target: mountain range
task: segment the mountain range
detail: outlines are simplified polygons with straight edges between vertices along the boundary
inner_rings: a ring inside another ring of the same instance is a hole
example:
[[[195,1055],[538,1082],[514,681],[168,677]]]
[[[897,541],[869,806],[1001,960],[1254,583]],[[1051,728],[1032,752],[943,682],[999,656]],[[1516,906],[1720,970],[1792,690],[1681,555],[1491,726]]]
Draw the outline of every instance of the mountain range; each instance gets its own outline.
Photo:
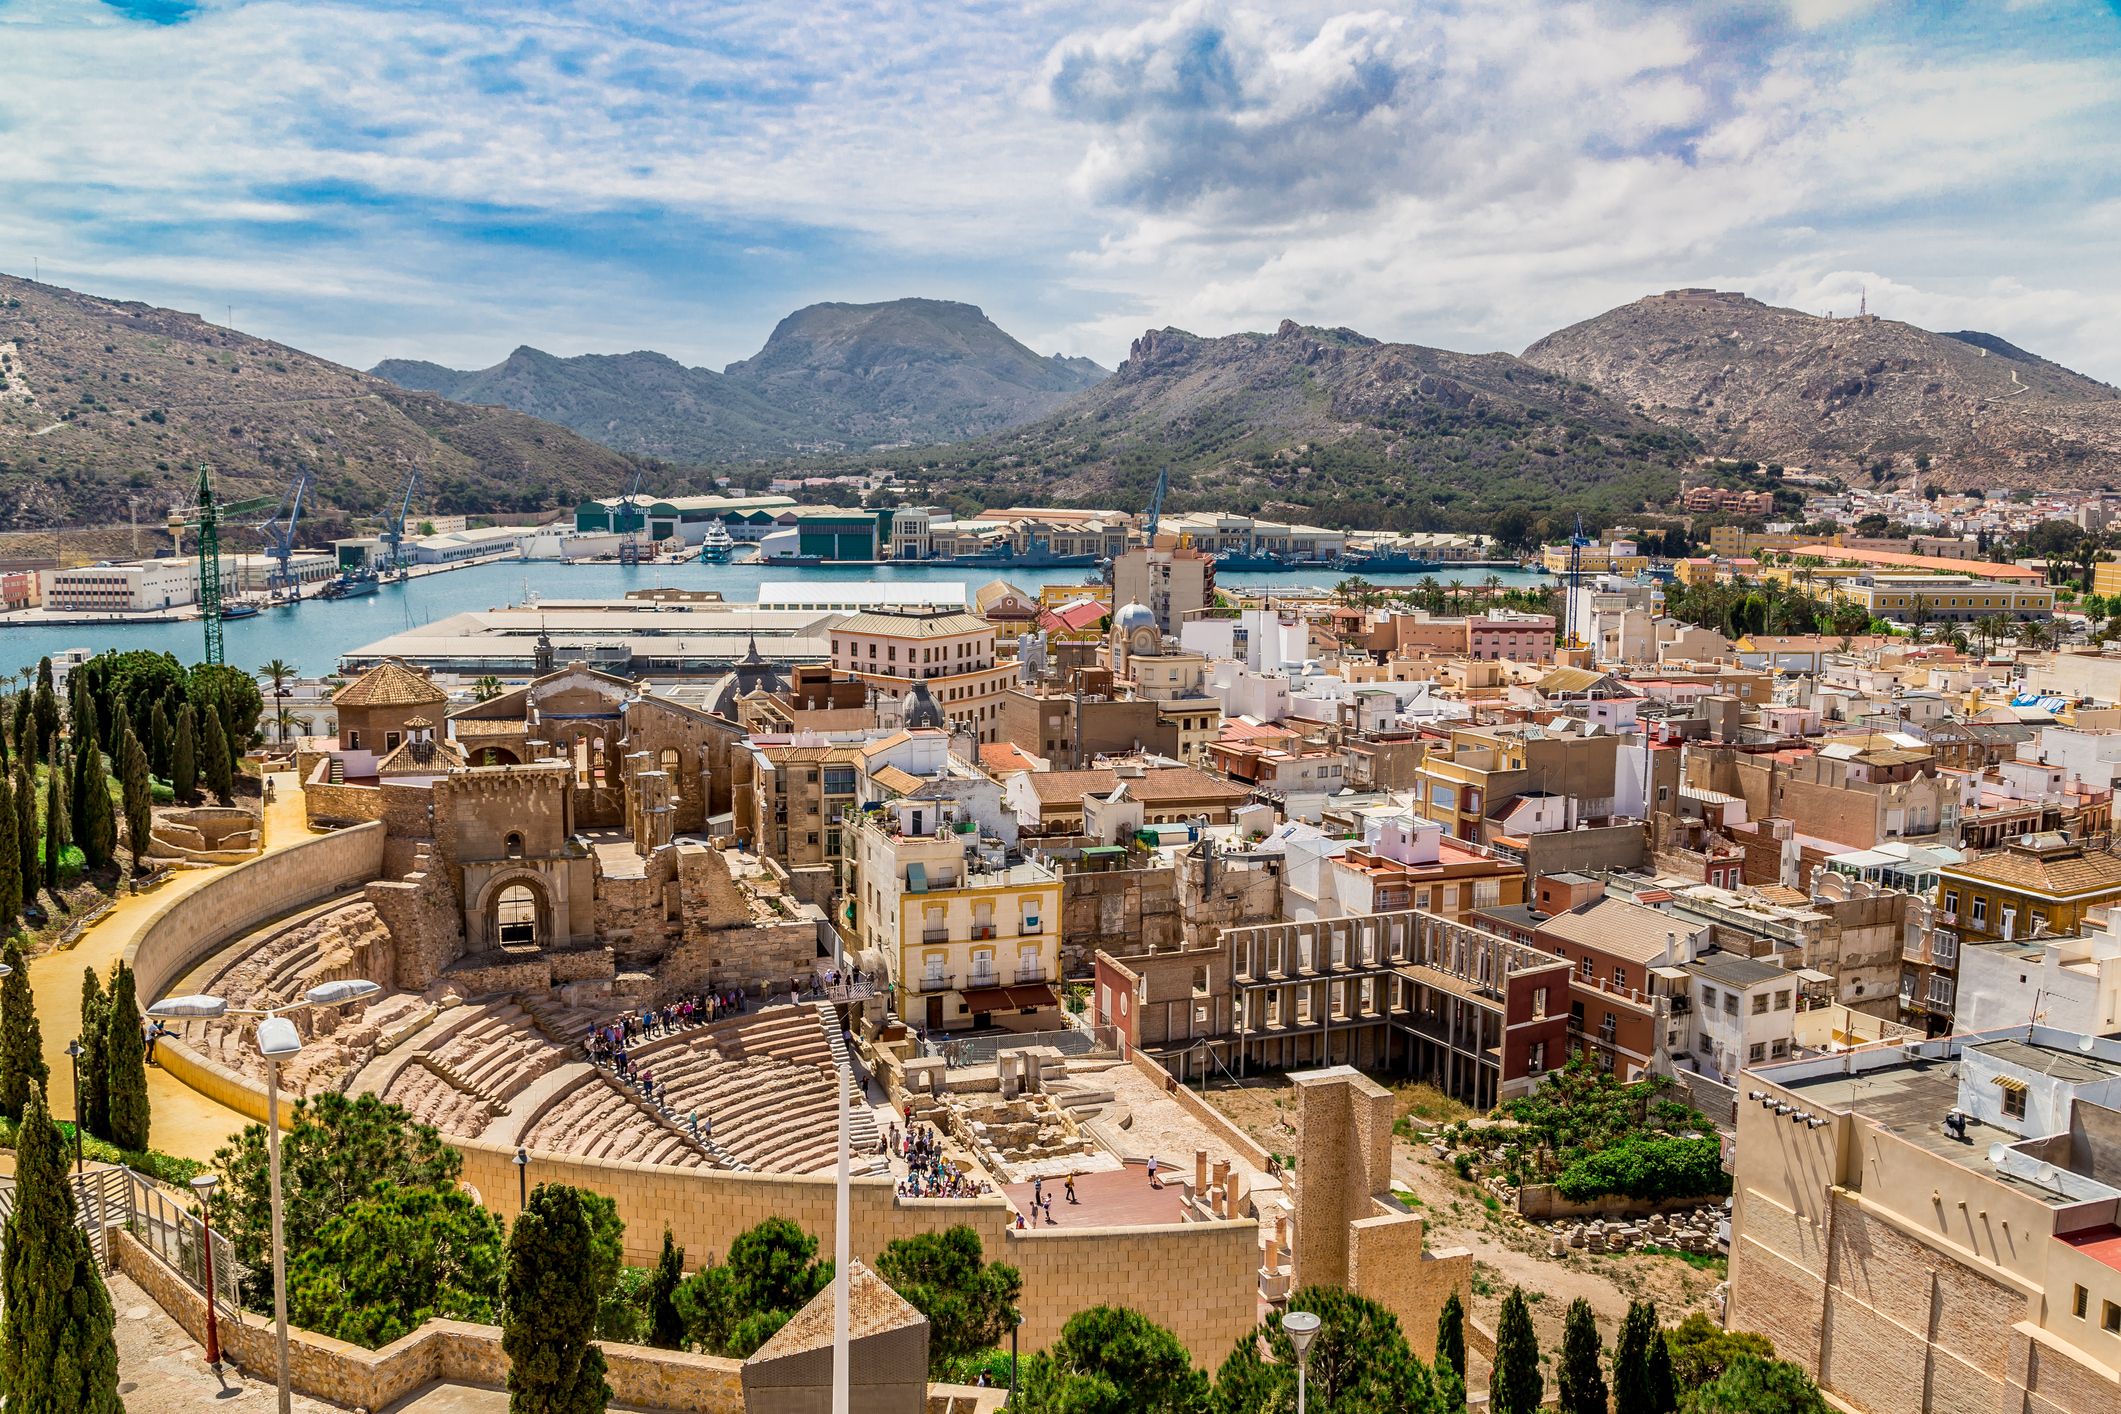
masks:
[[[1836,319],[1772,306],[1736,293],[1690,288],[1639,300],[1539,339],[1523,355],[1534,366],[1590,384],[1647,416],[1689,432],[1709,451],[1834,473],[1923,473],[1949,488],[2086,486],[2121,480],[2121,391],[2021,349],[1994,335],[1970,331],[1940,333],[1873,315]]]
[[[975,305],[927,298],[861,305],[834,303],[807,306],[782,320],[757,354],[717,373],[650,352],[561,358],[524,346],[490,369],[459,371],[424,362],[388,359],[371,371],[381,378],[463,402],[505,406],[552,421],[624,452],[690,464],[951,442],[1037,418],[1106,376],[1106,370],[1085,359],[1041,356],[1000,329]]]
[[[1205,337],[1169,327],[1144,332],[1117,370],[1033,352],[968,304],[931,300],[813,305],[783,319],[757,355],[714,373],[650,352],[560,358],[524,347],[493,368],[468,372],[395,359],[366,374],[184,314],[0,276],[0,532],[0,555],[25,552],[22,531],[159,516],[188,495],[197,463],[212,464],[224,499],[281,490],[299,464],[314,471],[318,534],[392,503],[410,468],[421,468],[423,512],[526,510],[620,492],[645,462],[654,495],[710,488],[718,475],[755,485],[775,471],[887,470],[960,509],[1028,501],[1141,507],[1161,466],[1173,471],[1172,508],[1222,509],[1353,525],[1489,528],[1508,517],[1542,535],[1564,531],[1573,512],[1610,520],[1668,504],[1687,468],[1706,456],[1741,456],[1876,480],[1913,474],[1957,486],[2094,487],[2121,475],[2121,392],[1985,333],[1937,333],[1883,318],[1826,319],[1715,291],[1676,291],[1638,301],[1537,340],[1523,355],[1458,353],[1284,321],[1275,331]]]
[[[632,470],[626,457],[566,430],[506,408],[470,406],[405,388],[267,340],[209,324],[197,316],[0,276],[0,526],[10,532],[139,519],[157,525],[170,505],[189,501],[198,463],[211,464],[222,500],[281,492],[299,464],[313,470],[315,507],[368,513],[393,500],[412,466],[423,471],[422,509],[437,512],[525,509],[612,490]]]

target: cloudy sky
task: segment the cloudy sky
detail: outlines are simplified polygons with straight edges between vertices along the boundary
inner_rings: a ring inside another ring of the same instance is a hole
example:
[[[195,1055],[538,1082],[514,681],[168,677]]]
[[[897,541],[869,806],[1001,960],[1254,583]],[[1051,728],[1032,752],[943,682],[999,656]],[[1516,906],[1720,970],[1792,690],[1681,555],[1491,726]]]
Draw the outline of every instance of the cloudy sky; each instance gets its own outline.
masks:
[[[1871,308],[1935,328],[1983,328],[2121,384],[2121,3],[2063,0],[1904,4],[1841,0],[1535,4],[1530,0],[1189,0],[1185,2],[598,0],[545,4],[327,0],[0,0],[0,270],[202,312],[357,366],[394,354],[483,366],[522,342],[563,353],[653,348],[714,367],[747,355],[799,304],[917,294],[971,301],[1035,347],[1116,362],[1143,328],[1168,324],[1212,334],[1295,319],[1454,348],[1517,350],[1541,333],[1671,285],[1713,284],[1811,310]]]

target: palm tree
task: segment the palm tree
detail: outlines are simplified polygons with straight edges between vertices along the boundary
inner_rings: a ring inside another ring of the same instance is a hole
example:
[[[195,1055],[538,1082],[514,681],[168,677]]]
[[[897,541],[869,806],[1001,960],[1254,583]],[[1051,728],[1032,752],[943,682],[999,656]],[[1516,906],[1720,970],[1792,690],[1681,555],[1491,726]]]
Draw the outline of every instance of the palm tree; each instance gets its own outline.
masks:
[[[501,695],[502,689],[498,678],[492,675],[483,675],[475,680],[473,687],[473,694],[475,701],[483,703],[494,699]]]
[[[296,674],[296,668],[276,657],[259,669],[259,673],[269,679],[276,708],[275,720],[279,728],[280,744],[284,747],[287,742],[287,729],[289,718],[285,705],[288,683]]]

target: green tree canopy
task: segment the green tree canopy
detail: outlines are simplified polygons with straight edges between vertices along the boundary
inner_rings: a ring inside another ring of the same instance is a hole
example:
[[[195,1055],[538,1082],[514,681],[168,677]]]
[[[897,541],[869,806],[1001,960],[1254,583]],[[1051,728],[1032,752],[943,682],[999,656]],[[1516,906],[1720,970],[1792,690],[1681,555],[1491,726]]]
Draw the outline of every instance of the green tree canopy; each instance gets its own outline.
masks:
[[[198,783],[198,757],[199,747],[197,717],[188,701],[178,709],[172,732],[169,779],[177,800],[190,803],[197,799]]]
[[[200,772],[219,805],[232,805],[234,772],[229,740],[224,731],[220,713],[210,708],[203,713],[199,747]]]
[[[666,1225],[661,1253],[646,1292],[647,1337],[649,1345],[666,1349],[679,1349],[683,1347],[685,1336],[685,1321],[676,1304],[676,1292],[683,1282],[683,1249],[676,1245],[671,1230]]]
[[[113,1312],[85,1233],[76,1225],[74,1201],[67,1183],[67,1158],[59,1131],[50,1120],[41,1091],[30,1095],[17,1132],[13,1205],[0,1238],[0,1392],[9,1414],[121,1414]]]
[[[408,1188],[448,1186],[458,1179],[463,1159],[431,1126],[417,1123],[401,1108],[369,1093],[354,1097],[328,1091],[296,1101],[282,1145],[284,1237],[290,1262],[313,1246],[326,1223],[380,1183]],[[224,1224],[240,1261],[254,1273],[267,1273],[246,1288],[246,1301],[269,1300],[270,1198],[265,1128],[254,1123],[216,1153],[214,1163],[225,1181]]]
[[[1289,1309],[1317,1313],[1322,1323],[1308,1354],[1308,1408],[1316,1414],[1443,1414],[1444,1404],[1428,1367],[1413,1356],[1393,1314],[1377,1303],[1337,1288],[1307,1287],[1290,1296]],[[1241,1338],[1218,1372],[1211,1405],[1216,1414],[1280,1414],[1293,1408],[1297,1371],[1295,1353],[1277,1311],[1255,1332]]]
[[[596,1283],[601,1274],[592,1222],[579,1190],[564,1185],[539,1184],[509,1235],[504,1296],[506,1313],[501,1344],[511,1363],[507,1381],[511,1414],[601,1414],[611,1398],[602,1351],[593,1343],[601,1293]]]
[[[1725,1329],[1706,1313],[1696,1311],[1665,1333],[1672,1362],[1674,1382],[1680,1390],[1692,1390],[1716,1380],[1738,1355],[1750,1355],[1767,1361],[1774,1358],[1773,1342],[1760,1334]]]
[[[944,1231],[895,1240],[884,1248],[875,1267],[879,1276],[929,1320],[930,1370],[937,1370],[955,1360],[995,1348],[1004,1343],[1015,1320],[1015,1303],[1021,1291],[1021,1276],[1013,1266],[984,1262],[980,1236],[969,1226],[956,1225]]]
[[[1603,1372],[1603,1351],[1592,1308],[1587,1300],[1579,1297],[1571,1303],[1565,1318],[1562,1345],[1555,1371],[1561,1414],[1608,1414],[1608,1394]]]
[[[77,1107],[82,1124],[89,1134],[108,1140],[110,1135],[107,1047],[110,1001],[95,968],[85,967],[83,976],[80,1011]]]
[[[1538,1344],[1522,1289],[1514,1286],[1502,1304],[1497,1328],[1493,1375],[1490,1390],[1490,1404],[1497,1414],[1537,1414],[1544,1397],[1544,1382],[1540,1369]]]
[[[190,668],[189,698],[201,719],[208,715],[218,715],[229,745],[237,753],[253,739],[263,710],[263,694],[255,678],[237,667],[199,663]]]
[[[123,1149],[145,1150],[149,1147],[150,1110],[145,1069],[145,1049],[133,970],[121,960],[116,966],[109,1003],[103,1049],[107,1078],[109,1140]]]
[[[1131,1308],[1097,1305],[1070,1316],[1054,1345],[1032,1357],[1025,1366],[1011,1406],[1025,1414],[1206,1414],[1210,1389],[1206,1375],[1195,1368],[1185,1348],[1172,1333]]]
[[[817,1260],[817,1241],[788,1219],[771,1218],[735,1238],[725,1262],[704,1267],[679,1286],[675,1299],[693,1340],[706,1353],[741,1358],[751,1354],[831,1282],[832,1264]]]
[[[25,959],[16,940],[8,939],[0,956],[13,971],[0,984],[0,1113],[12,1120],[22,1120],[32,1097],[43,1100],[49,1071],[43,1058],[41,1036]]]
[[[1830,1407],[1810,1377],[1796,1364],[1738,1353],[1716,1379],[1691,1392],[1682,1407],[1685,1414],[1829,1414]]]
[[[456,1186],[405,1188],[378,1185],[369,1196],[354,1202],[325,1222],[313,1243],[288,1265],[291,1319],[305,1328],[375,1350],[435,1317],[492,1323],[498,1308],[504,1264],[503,1234],[498,1219]]]

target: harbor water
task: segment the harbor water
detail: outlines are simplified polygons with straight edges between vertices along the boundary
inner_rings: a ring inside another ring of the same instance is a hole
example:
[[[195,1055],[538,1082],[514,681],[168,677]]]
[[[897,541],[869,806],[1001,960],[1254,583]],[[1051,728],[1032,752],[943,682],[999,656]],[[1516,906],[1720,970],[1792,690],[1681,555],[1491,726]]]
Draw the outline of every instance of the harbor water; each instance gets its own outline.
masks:
[[[931,564],[786,567],[755,564],[642,564],[500,561],[385,584],[375,595],[338,601],[310,599],[223,624],[225,661],[252,670],[277,657],[308,677],[336,671],[340,655],[386,637],[456,614],[542,600],[617,598],[629,591],[662,586],[716,590],[732,602],[755,602],[762,582],[817,579],[964,582],[968,595],[998,576],[994,569]],[[203,625],[191,620],[178,622],[47,625],[0,624],[0,674],[35,666],[40,658],[74,648],[168,651],[187,664],[203,656]],[[1329,587],[1346,576],[1329,568],[1290,571],[1218,573],[1217,584],[1233,589]],[[1083,569],[1019,569],[1000,574],[1012,585],[1034,592],[1048,583],[1083,583],[1097,572]],[[1382,588],[1433,580],[1479,586],[1491,571],[1473,568],[1456,572],[1364,576]],[[1499,571],[1503,583],[1519,586],[1548,582],[1548,576],[1534,571]]]

